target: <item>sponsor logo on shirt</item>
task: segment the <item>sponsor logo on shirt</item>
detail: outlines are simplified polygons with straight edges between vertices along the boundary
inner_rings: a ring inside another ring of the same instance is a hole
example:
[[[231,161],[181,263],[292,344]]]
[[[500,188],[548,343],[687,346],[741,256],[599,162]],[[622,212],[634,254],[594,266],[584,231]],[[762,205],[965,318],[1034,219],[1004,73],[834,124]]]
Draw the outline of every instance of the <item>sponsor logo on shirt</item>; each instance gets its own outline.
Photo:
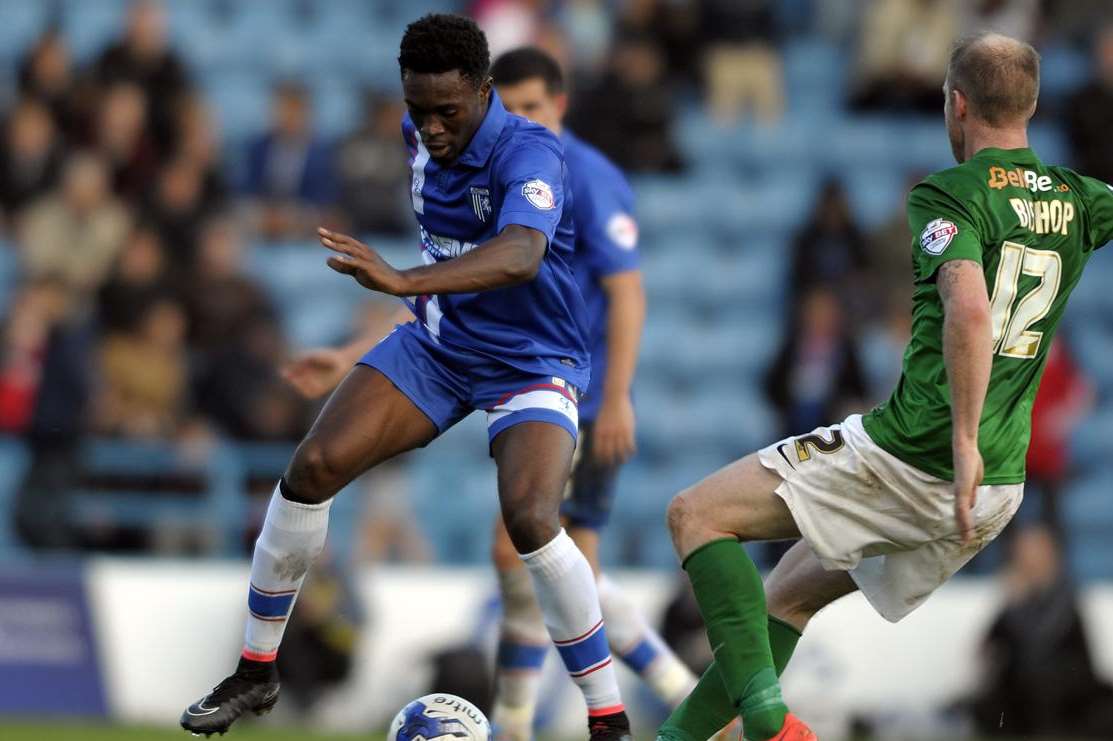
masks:
[[[1007,187],[1022,187],[1034,192],[1048,192],[1054,190],[1061,192],[1067,192],[1071,189],[1065,184],[1054,185],[1050,176],[1040,175],[1034,171],[1021,168],[1007,169],[997,166],[989,168],[987,184],[991,189],[1002,190]]]
[[[551,188],[547,183],[539,179],[534,179],[524,184],[522,190],[523,196],[536,208],[544,211],[554,209],[556,204],[555,197]]]
[[[487,222],[492,213],[492,206],[489,188],[483,187],[471,186],[470,191],[472,206],[477,218],[482,222]]]
[[[926,225],[919,238],[921,247],[924,252],[931,255],[938,255],[942,254],[958,232],[958,228],[953,222],[943,219],[935,219]]]
[[[422,246],[425,253],[436,260],[452,259],[468,252],[476,248],[478,244],[432,234],[423,227],[420,230]]]
[[[638,229],[636,221],[627,213],[619,212],[612,215],[608,220],[605,228],[608,236],[618,247],[627,250],[632,250],[637,246],[638,236]]]

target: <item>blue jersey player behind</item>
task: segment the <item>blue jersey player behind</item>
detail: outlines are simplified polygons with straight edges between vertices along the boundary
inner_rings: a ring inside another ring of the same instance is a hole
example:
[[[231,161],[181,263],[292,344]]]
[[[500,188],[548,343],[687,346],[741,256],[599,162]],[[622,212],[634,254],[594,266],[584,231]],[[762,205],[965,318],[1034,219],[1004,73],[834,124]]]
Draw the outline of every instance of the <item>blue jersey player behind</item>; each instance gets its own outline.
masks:
[[[586,307],[593,377],[579,405],[580,441],[571,483],[561,512],[569,533],[598,573],[598,537],[608,518],[619,465],[635,451],[635,422],[631,394],[645,309],[638,255],[633,192],[620,170],[603,155],[561,126],[567,102],[559,63],[537,48],[522,48],[505,53],[496,60],[491,71],[497,91],[508,110],[541,124],[561,137],[570,174],[576,245],[572,263]],[[527,741],[531,736],[540,672],[549,647],[544,622],[529,579],[501,522],[496,532],[495,561],[503,605],[493,723],[499,740]],[[598,590],[612,651],[644,679],[669,706],[678,705],[695,685],[695,677],[648,625],[640,613],[613,582],[600,575]]]
[[[374,291],[410,299],[418,320],[401,326],[370,350],[343,379],[296,451],[271,500],[253,556],[244,647],[236,671],[183,713],[180,724],[193,733],[223,733],[241,714],[266,712],[276,703],[280,684],[274,662],[286,623],[308,567],[324,546],[330,499],[356,476],[396,455],[426,444],[474,410],[486,411],[491,453],[497,466],[501,510],[509,536],[531,578],[547,629],[587,704],[591,740],[628,739],[629,727],[617,687],[591,566],[561,526],[558,514],[578,435],[577,399],[590,378],[585,311],[569,262],[573,253],[571,200],[562,144],[549,130],[507,112],[491,86],[487,40],[473,21],[454,15],[428,15],[409,25],[402,39],[399,60],[406,113],[402,128],[412,167],[411,203],[420,227],[423,267],[395,270],[371,248],[347,236],[321,229],[321,244],[333,252],[327,265]]]

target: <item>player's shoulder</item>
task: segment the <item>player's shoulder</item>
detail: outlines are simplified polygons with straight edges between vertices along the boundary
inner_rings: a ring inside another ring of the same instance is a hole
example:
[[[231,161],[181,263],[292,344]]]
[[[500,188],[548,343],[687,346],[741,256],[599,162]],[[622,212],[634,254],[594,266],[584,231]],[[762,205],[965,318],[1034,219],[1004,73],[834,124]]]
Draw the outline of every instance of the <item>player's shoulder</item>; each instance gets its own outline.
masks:
[[[1088,200],[1094,197],[1104,198],[1113,196],[1113,185],[1096,178],[1084,174],[1065,166],[1055,165],[1047,168],[1058,180],[1064,183],[1084,201]]]
[[[512,114],[508,114],[495,148],[497,154],[502,158],[523,157],[533,154],[542,155],[547,152],[555,155],[562,163],[565,158],[564,147],[559,137],[546,128],[523,117]]]
[[[633,191],[623,171],[603,153],[593,146],[575,136],[572,132],[565,130],[561,136],[564,146],[572,184],[575,189],[585,191],[589,196],[595,194],[607,200],[617,199],[627,209],[632,208],[633,199]]]

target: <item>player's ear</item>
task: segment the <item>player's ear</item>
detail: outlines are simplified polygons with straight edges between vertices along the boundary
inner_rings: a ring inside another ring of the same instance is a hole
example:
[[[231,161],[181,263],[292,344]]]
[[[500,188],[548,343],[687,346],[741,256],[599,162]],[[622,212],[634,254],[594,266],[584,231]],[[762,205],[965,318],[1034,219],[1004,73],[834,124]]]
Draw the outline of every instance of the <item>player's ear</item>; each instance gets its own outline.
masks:
[[[557,94],[555,97],[555,105],[560,119],[563,119],[567,111],[568,105],[568,94],[563,92]]]
[[[968,102],[966,97],[960,90],[952,88],[949,93],[952,98],[952,104],[956,120],[965,120],[968,114]]]
[[[486,76],[479,86],[479,95],[483,101],[488,102],[493,88],[493,78],[490,76]]]

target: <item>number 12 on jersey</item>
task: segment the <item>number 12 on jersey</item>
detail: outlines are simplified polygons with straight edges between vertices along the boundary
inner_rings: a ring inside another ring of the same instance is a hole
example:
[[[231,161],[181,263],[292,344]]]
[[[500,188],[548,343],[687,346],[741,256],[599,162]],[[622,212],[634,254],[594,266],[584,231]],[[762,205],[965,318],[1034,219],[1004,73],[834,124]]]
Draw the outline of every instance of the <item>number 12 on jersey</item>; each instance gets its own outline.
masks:
[[[1061,256],[1056,251],[1034,249],[1017,243],[1007,241],[1002,244],[1000,261],[996,275],[991,303],[994,352],[1005,357],[1028,359],[1036,357],[1044,333],[1028,329],[1047,315],[1059,290],[1062,271]],[[1040,283],[1017,302],[1018,286],[1021,274],[1039,278]]]

